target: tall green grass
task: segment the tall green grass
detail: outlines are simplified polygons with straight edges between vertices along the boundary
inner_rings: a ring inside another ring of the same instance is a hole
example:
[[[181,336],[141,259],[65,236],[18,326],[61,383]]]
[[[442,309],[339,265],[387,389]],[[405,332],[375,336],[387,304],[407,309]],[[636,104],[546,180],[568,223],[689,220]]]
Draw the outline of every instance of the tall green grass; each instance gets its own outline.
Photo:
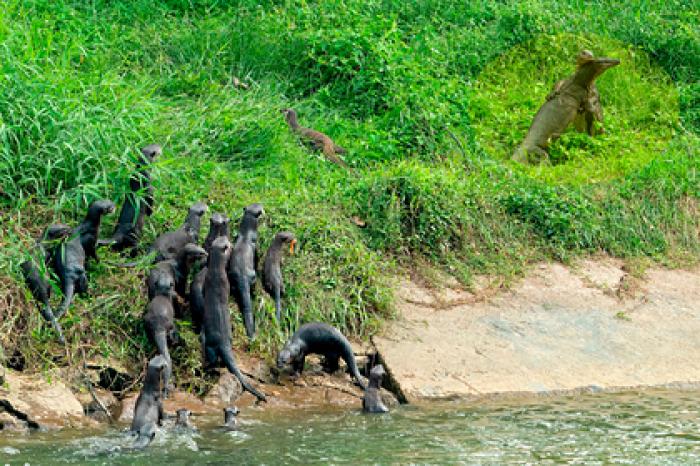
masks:
[[[403,267],[440,267],[467,283],[478,273],[514,277],[536,260],[563,260],[603,252],[625,258],[645,257],[674,265],[698,261],[698,80],[700,40],[695,32],[699,14],[682,1],[633,3],[532,1],[512,2],[414,0],[285,2],[159,0],[119,2],[33,1],[7,0],[0,14],[0,267],[0,341],[7,356],[23,357],[30,368],[76,361],[83,357],[112,356],[132,365],[150,350],[140,321],[145,304],[141,274],[108,266],[119,259],[106,251],[104,263],[91,266],[91,295],[77,300],[63,323],[70,343],[66,358],[56,360],[57,348],[51,330],[41,322],[21,284],[17,267],[33,237],[50,221],[78,222],[90,200],[106,196],[120,203],[138,147],[154,141],[163,144],[165,154],[153,169],[156,209],[146,228],[144,242],[181,223],[189,204],[201,199],[237,220],[244,205],[261,201],[268,212],[260,228],[263,250],[278,230],[293,230],[299,238],[300,251],[284,264],[288,290],[284,321],[276,325],[269,298],[255,300],[261,335],[248,349],[269,355],[285,336],[305,320],[326,320],[357,337],[371,336],[392,313],[390,285]],[[543,92],[528,92],[534,76],[543,88],[571,72],[570,54],[580,46],[578,37],[595,52],[621,53],[636,68],[601,78],[608,132],[602,139],[568,135],[558,142],[554,168],[522,168],[493,150],[511,145],[526,128]],[[347,173],[309,151],[288,130],[278,109],[291,106],[298,110],[301,123],[326,132],[349,151],[345,158],[355,169]],[[199,349],[195,337],[183,322],[184,346],[175,351],[179,381],[199,390]],[[232,309],[237,345],[245,345],[239,315]],[[349,221],[353,215],[367,222],[363,230]],[[249,87],[235,87],[234,78]]]

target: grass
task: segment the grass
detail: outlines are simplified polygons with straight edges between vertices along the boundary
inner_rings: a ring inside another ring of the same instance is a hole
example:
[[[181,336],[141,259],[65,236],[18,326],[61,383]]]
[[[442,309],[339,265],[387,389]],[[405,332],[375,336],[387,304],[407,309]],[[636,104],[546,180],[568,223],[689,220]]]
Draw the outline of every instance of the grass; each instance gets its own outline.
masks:
[[[0,342],[8,364],[22,360],[30,370],[77,362],[83,357],[109,356],[135,368],[151,350],[140,323],[145,304],[142,273],[108,266],[119,258],[104,250],[105,262],[91,266],[91,296],[78,299],[62,323],[70,344],[63,354],[50,329],[41,321],[19,279],[18,268],[33,237],[50,221],[78,222],[90,201],[104,196],[121,203],[137,147],[156,141],[164,146],[164,155],[153,169],[157,208],[146,226],[145,244],[162,231],[180,225],[189,205],[200,199],[237,220],[243,206],[262,201],[267,213],[260,230],[263,249],[279,229],[295,231],[301,250],[285,262],[289,294],[283,324],[274,323],[272,303],[259,292],[255,308],[262,332],[247,348],[239,315],[232,306],[236,346],[268,356],[301,321],[324,320],[361,339],[372,334],[392,315],[391,284],[403,268],[440,268],[468,284],[477,273],[515,277],[534,261],[571,259],[602,252],[635,262],[648,260],[676,266],[695,263],[700,255],[698,158],[700,41],[697,35],[698,13],[682,1],[620,3],[531,0],[519,3],[416,1],[227,2],[170,0],[117,2],[29,1],[7,0],[0,16],[0,305]],[[607,133],[594,139],[567,132],[552,149],[553,167],[521,167],[507,157],[553,82],[572,72],[572,55],[582,46],[623,59],[623,64],[600,78]],[[302,124],[327,132],[348,151],[351,174],[308,152],[286,128],[279,108],[296,107]],[[195,336],[183,322],[183,345],[174,352],[179,383],[201,392],[199,348]],[[368,224],[362,230],[349,221],[355,214]]]

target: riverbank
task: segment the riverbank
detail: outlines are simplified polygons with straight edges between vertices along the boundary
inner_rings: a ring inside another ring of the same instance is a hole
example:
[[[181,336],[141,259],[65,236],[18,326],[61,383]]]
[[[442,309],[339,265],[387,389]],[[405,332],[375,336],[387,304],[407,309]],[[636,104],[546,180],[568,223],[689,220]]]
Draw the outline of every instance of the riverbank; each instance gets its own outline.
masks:
[[[417,277],[405,277],[395,289],[398,316],[368,345],[355,344],[355,353],[362,371],[380,359],[391,376],[384,384],[403,402],[415,403],[447,398],[481,399],[590,391],[618,391],[634,388],[666,386],[685,388],[700,386],[700,344],[695,337],[700,331],[700,267],[689,270],[648,269],[641,278],[628,273],[621,261],[609,258],[583,261],[568,267],[555,263],[536,266],[524,279],[508,288],[481,279],[471,292],[447,277],[438,288]],[[101,422],[129,425],[133,412],[139,375],[105,363],[92,363],[76,376],[67,369],[42,375],[6,371],[0,393],[0,423],[3,429],[16,430],[44,427],[93,427]],[[259,406],[225,370],[203,397],[179,390],[165,403],[165,411],[172,414],[179,408],[187,408],[195,415],[218,416],[222,408],[234,404],[245,410],[302,410],[333,406],[360,411],[362,393],[346,373],[324,374],[318,358],[310,356],[304,375],[298,380],[276,375],[265,360],[240,352],[237,356],[241,369],[268,394],[269,402]],[[398,401],[389,391],[385,391],[386,403],[395,406]]]
[[[397,387],[408,401],[442,398],[474,398],[559,393],[584,390],[618,390],[627,388],[677,385],[686,386],[700,384],[700,345],[697,336],[700,331],[700,269],[684,270],[648,269],[642,278],[633,277],[617,259],[584,260],[570,267],[557,264],[541,264],[511,289],[501,289],[497,284],[485,284],[470,293],[454,282],[438,290],[407,276],[398,288],[397,301],[399,315],[374,342]]]

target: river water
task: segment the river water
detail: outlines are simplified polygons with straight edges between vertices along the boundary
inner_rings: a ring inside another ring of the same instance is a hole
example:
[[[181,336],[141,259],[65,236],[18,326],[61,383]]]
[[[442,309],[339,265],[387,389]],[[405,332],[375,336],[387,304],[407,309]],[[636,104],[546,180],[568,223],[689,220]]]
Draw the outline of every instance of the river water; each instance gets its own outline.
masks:
[[[0,465],[106,464],[113,465],[268,464],[519,464],[527,463],[622,464],[700,464],[700,391],[646,391],[638,393],[600,394],[472,403],[444,402],[397,407],[388,415],[364,415],[356,411],[333,408],[302,411],[252,410],[241,412],[241,430],[237,432],[216,431],[217,419],[193,418],[200,430],[192,435],[164,428],[146,451],[130,451],[131,440],[123,430],[36,432],[28,435],[0,433]]]

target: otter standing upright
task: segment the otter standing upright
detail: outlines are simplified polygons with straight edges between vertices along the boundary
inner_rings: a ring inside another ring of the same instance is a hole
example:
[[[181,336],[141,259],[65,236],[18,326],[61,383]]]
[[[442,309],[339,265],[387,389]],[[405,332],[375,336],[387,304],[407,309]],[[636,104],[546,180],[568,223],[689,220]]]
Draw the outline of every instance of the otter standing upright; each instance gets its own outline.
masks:
[[[153,211],[154,199],[153,189],[150,176],[149,166],[156,158],[162,154],[162,148],[157,144],[151,144],[141,149],[141,154],[136,164],[136,173],[132,175],[129,181],[130,191],[126,193],[125,200],[111,239],[111,248],[115,251],[122,251],[126,249],[131,249],[131,256],[135,255],[145,224],[145,217],[151,215]]]
[[[244,214],[240,223],[238,235],[231,254],[228,269],[228,274],[231,292],[243,316],[246,332],[249,339],[253,338],[255,334],[255,323],[253,313],[254,289],[258,259],[257,242],[259,217],[264,213],[262,205],[255,202],[244,209]]]
[[[237,377],[244,389],[256,396],[259,400],[266,401],[264,394],[252,387],[237,367],[233,354],[231,342],[232,338],[230,316],[228,308],[229,286],[226,271],[226,266],[231,254],[231,245],[227,237],[220,237],[213,241],[204,286],[204,311],[200,336],[205,357],[205,361],[208,366],[216,365],[221,358],[229,371]]]
[[[282,249],[284,244],[289,243],[289,252],[293,255],[296,242],[293,233],[284,231],[276,234],[276,235],[264,258],[263,275],[263,286],[265,290],[275,301],[275,305],[276,317],[278,321],[281,319],[281,299],[285,293],[285,289],[281,271]]]
[[[115,206],[113,202],[105,199],[92,202],[89,206],[86,216],[79,226],[74,231],[79,235],[81,245],[85,253],[86,259],[93,258],[96,262],[100,262],[95,251],[98,244],[99,233],[102,216],[115,212]]]
[[[200,332],[203,313],[204,311],[204,283],[207,270],[206,265],[193,277],[190,288],[189,297],[190,311],[192,319],[193,328],[196,333]],[[214,240],[222,236],[229,238],[229,224],[230,220],[226,215],[219,213],[214,213],[210,219],[210,228],[203,245],[204,250],[209,253]]]
[[[174,287],[174,281],[172,277],[166,274],[163,274],[158,277],[158,281],[153,284],[153,290],[154,296],[148,303],[146,312],[144,316],[144,321],[147,334],[152,343],[156,345],[159,354],[165,358],[167,364],[163,378],[164,385],[163,394],[167,398],[171,389],[170,379],[172,374],[172,362],[167,343],[168,336],[173,334],[175,330],[173,305],[172,301],[175,294]]]
[[[380,364],[373,367],[370,372],[369,385],[365,392],[363,399],[363,411],[370,413],[385,413],[390,411],[385,405],[381,397],[381,387],[382,379],[385,373],[384,366]]]
[[[366,390],[366,385],[359,373],[352,348],[347,338],[335,328],[327,324],[316,322],[302,325],[285,344],[277,359],[277,366],[279,370],[285,366],[291,364],[296,375],[300,375],[303,370],[306,354],[320,354],[325,356],[324,367],[327,371],[333,372],[339,368],[339,357],[346,362],[348,370],[355,378],[357,382],[362,388]]]
[[[134,410],[134,416],[130,430],[138,435],[134,445],[135,448],[144,448],[149,445],[155,436],[157,426],[160,426],[164,417],[161,396],[161,372],[167,367],[167,363],[163,357],[159,355],[153,358],[149,362],[145,378],[142,389],[137,399]]]

